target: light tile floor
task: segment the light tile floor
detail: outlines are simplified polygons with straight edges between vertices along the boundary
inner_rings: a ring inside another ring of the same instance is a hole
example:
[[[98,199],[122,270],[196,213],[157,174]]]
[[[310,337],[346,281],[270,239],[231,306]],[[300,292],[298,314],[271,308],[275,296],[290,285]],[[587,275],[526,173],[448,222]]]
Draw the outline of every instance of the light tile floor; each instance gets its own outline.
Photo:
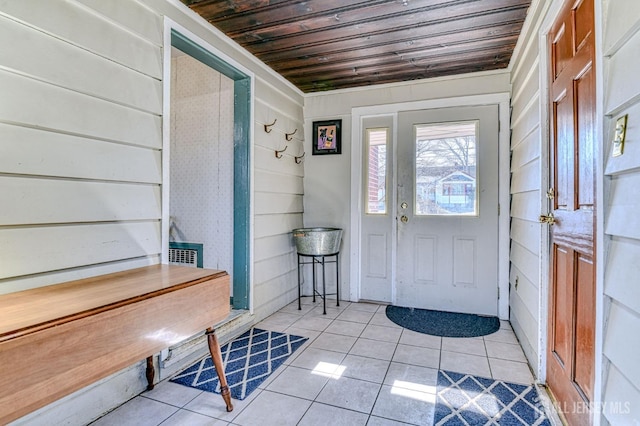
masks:
[[[476,338],[442,338],[405,330],[386,318],[384,305],[342,302],[340,307],[335,307],[335,300],[327,302],[327,315],[322,314],[321,302],[312,303],[310,298],[303,298],[302,311],[297,309],[297,300],[255,326],[259,328],[308,337],[308,341],[300,348],[244,401],[233,400],[235,410],[227,414],[221,396],[163,381],[153,390],[140,395],[93,423],[97,425],[260,425],[366,425],[370,426],[413,425],[431,425],[433,421],[438,369],[447,370],[531,385],[534,380],[523,353],[508,321],[502,321],[500,330],[492,335]]]

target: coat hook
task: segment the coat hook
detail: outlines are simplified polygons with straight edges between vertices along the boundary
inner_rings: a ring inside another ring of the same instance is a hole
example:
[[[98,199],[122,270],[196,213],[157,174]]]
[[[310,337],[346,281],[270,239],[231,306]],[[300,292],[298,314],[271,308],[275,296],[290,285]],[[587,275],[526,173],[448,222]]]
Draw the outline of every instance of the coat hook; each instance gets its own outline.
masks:
[[[281,158],[283,154],[281,153],[285,152],[288,147],[289,146],[284,146],[286,147],[282,150],[275,150],[275,157],[277,158]]]
[[[273,127],[277,121],[277,119],[274,119],[273,123],[269,124],[264,124],[264,129],[266,133],[270,133],[272,131],[271,127]]]
[[[296,164],[300,164],[302,162],[302,158],[305,156],[306,152],[302,152],[304,153],[300,156],[294,156],[295,162]]]
[[[291,141],[293,136],[297,131],[297,127],[292,133],[285,133],[285,137],[287,141]]]

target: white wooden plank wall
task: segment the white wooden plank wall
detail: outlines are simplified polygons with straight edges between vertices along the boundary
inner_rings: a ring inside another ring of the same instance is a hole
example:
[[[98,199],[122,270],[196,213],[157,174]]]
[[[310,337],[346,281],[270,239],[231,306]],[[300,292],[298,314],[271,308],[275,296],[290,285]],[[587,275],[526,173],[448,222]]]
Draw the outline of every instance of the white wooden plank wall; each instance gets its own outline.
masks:
[[[301,226],[304,164],[295,164],[293,156],[304,153],[303,95],[220,33],[207,26],[179,2],[156,0],[105,1],[101,0],[0,0],[0,207],[0,294],[152,264],[159,263],[161,250],[162,120],[162,51],[165,15],[221,50],[255,73],[254,138],[251,148],[253,167],[252,222],[254,233],[253,298],[255,315],[252,320],[258,321],[296,299],[296,255],[290,231]],[[86,390],[25,417],[23,424],[52,424],[60,419],[61,412],[70,423],[84,424],[144,389],[143,375],[137,367],[134,379],[126,379],[128,392],[121,392],[112,379],[95,387],[110,396],[106,407],[78,402]],[[264,133],[262,125],[279,119],[271,134]],[[275,159],[274,150],[282,148],[289,146],[282,159]],[[284,134],[298,128],[293,141],[285,141]]]
[[[162,18],[135,2],[116,2],[32,0],[28,2],[0,1],[0,183],[2,190],[0,216],[0,294],[158,262],[160,250],[161,119],[162,103],[161,60]]]
[[[605,261],[605,305],[609,307],[605,320],[603,401],[605,405],[603,423],[618,424],[640,424],[640,366],[637,361],[640,348],[640,274],[640,221],[638,215],[640,203],[640,82],[637,77],[637,70],[640,65],[640,2],[629,1],[602,1],[605,18],[603,40],[604,52],[605,134],[604,149],[606,162],[605,173],[605,234],[609,251]],[[623,156],[610,157],[615,119],[628,113],[627,137]]]
[[[534,4],[529,13],[528,24],[523,30],[524,41],[514,55],[511,78],[512,89],[511,142],[511,204],[510,208],[511,222],[510,279],[510,320],[527,358],[535,372],[539,362],[539,346],[540,272],[541,234],[542,230],[538,220],[541,210],[541,190],[540,185],[543,169],[541,158],[542,135],[540,111],[540,50],[538,44],[538,32],[545,12],[540,2]]]
[[[296,104],[290,98],[258,81],[255,88],[270,96],[268,100],[262,97],[256,100],[255,109],[254,192],[254,306],[254,312],[257,318],[264,318],[297,298],[297,257],[290,230],[303,226],[303,199],[304,157],[299,165],[295,161],[295,156],[301,156],[305,151],[304,131],[302,117],[302,105]],[[264,124],[271,124],[275,121],[268,134],[264,128]],[[276,158],[275,150],[285,150],[280,158]],[[294,133],[290,142],[286,140],[285,133]]]

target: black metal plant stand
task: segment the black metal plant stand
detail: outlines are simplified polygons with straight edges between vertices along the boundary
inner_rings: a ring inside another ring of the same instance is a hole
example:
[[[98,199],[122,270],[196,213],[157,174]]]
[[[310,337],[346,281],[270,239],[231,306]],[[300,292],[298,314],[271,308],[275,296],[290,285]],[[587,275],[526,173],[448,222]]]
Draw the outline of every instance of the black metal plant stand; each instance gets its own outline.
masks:
[[[324,255],[311,255],[298,253],[298,309],[301,310],[301,297],[309,295],[301,295],[301,289],[302,281],[301,277],[303,265],[311,264],[313,269],[312,276],[313,287],[312,294],[314,304],[317,296],[323,299],[323,314],[326,314],[326,283],[325,264],[330,263],[336,263],[336,292],[337,306],[339,306],[339,252],[336,253]],[[322,265],[322,292],[320,293],[317,288],[316,265]],[[325,258],[330,258],[334,256],[334,260],[328,260]]]

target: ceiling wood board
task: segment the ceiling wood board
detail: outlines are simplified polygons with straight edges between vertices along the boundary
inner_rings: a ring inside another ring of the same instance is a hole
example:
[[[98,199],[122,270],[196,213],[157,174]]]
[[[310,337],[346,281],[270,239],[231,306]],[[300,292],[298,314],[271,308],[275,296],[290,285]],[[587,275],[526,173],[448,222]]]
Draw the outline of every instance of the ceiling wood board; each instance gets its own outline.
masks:
[[[190,8],[264,62],[304,92],[312,92],[355,87],[372,84],[388,83],[506,68],[523,25],[531,0],[306,0],[182,0]]]

